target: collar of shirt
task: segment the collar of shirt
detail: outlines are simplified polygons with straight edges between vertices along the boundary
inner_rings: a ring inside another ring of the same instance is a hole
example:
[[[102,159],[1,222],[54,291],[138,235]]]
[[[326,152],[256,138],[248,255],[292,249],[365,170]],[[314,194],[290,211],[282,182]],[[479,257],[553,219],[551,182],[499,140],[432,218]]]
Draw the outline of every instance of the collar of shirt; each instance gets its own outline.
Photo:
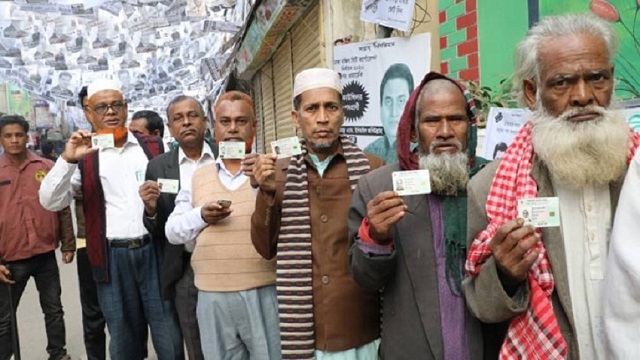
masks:
[[[206,156],[207,156],[213,159],[214,157],[212,152],[210,148],[206,142],[203,142],[202,152],[201,153],[200,157],[197,161],[203,160],[202,159]],[[179,145],[178,150],[178,164],[182,164],[186,159],[188,159],[182,148]]]
[[[215,164],[218,171],[219,172],[222,170],[227,174],[229,178],[234,179],[241,177],[246,177],[241,169],[239,170],[237,174],[233,174],[227,170],[223,160],[220,156],[216,160]]]
[[[330,163],[332,159],[336,157],[340,158],[344,158],[344,153],[343,148],[341,143],[339,143],[337,148],[335,152],[327,157],[324,161],[320,162],[317,156],[308,151],[305,157],[307,163],[312,165],[318,172],[321,177],[323,173],[326,169]],[[323,164],[322,172],[320,168]]]
[[[45,159],[39,156],[28,150],[27,149],[27,154],[26,158],[27,160],[23,165],[23,167],[30,163],[35,162],[40,162],[44,160],[46,160]],[[7,153],[4,153],[0,154],[0,168],[3,168],[8,166],[12,166],[11,160],[9,158],[6,154]]]

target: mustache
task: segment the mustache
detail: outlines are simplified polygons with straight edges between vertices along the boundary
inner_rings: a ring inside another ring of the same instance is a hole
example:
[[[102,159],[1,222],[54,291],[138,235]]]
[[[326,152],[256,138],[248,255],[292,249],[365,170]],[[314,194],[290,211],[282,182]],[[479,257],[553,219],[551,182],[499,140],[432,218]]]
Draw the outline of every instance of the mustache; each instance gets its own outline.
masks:
[[[572,108],[566,111],[559,116],[563,120],[567,120],[572,117],[578,115],[590,113],[595,113],[602,117],[607,113],[607,109],[603,107],[595,105],[589,105],[582,108]]]
[[[436,139],[430,144],[429,148],[429,152],[432,153],[434,152],[435,148],[441,146],[446,145],[448,146],[453,145],[459,150],[457,151],[462,151],[463,147],[461,142],[456,139],[449,140],[445,141]]]

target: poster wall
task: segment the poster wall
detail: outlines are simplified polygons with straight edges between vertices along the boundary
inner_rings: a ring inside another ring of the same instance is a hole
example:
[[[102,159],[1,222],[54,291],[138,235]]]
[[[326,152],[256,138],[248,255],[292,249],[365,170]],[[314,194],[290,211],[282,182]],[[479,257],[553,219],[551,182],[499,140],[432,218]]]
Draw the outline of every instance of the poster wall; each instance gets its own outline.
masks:
[[[493,160],[502,157],[507,148],[511,143],[521,128],[529,118],[531,113],[528,109],[516,108],[506,108],[492,107],[489,112],[487,119],[485,141],[483,147],[482,157],[488,160]]]
[[[345,120],[341,132],[351,138],[360,148],[384,158],[389,163],[397,161],[395,148],[396,132],[398,123],[410,94],[413,89],[430,69],[430,34],[424,33],[406,37],[397,37],[343,45],[334,47],[334,69],[341,74],[343,90],[343,106],[345,113]]]

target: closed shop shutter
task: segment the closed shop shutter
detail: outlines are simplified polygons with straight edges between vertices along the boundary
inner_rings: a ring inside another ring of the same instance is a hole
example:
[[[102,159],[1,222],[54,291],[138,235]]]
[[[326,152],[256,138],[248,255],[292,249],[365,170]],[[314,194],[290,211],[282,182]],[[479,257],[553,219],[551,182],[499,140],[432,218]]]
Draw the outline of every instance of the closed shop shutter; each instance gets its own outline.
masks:
[[[264,126],[263,105],[262,101],[261,76],[259,72],[254,76],[253,83],[253,88],[252,90],[253,94],[252,98],[254,102],[254,106],[257,123],[255,144],[255,148],[258,153],[264,153]]]
[[[274,98],[273,88],[274,90],[272,67],[272,62],[268,61],[263,67],[260,72],[261,101],[262,103],[262,112],[264,135],[264,145],[270,144],[270,142],[276,139],[275,119]],[[268,153],[269,146],[265,146],[267,151]]]
[[[294,76],[301,71],[308,68],[319,67],[323,67],[324,51],[322,43],[320,16],[321,9],[320,5],[321,1],[317,1],[308,9],[307,13],[302,16],[292,28],[291,33],[292,43],[293,67],[293,72]]]
[[[304,69],[323,66],[324,50],[321,39],[321,7],[319,1],[314,3],[308,10],[296,23],[283,39],[272,58],[259,72],[259,85],[254,84],[260,91],[260,98],[262,114],[262,133],[264,150],[270,153],[270,142],[274,140],[289,137],[296,135],[296,130],[291,120],[293,79],[296,74]]]
[[[275,109],[276,129],[276,138],[280,139],[293,136],[295,135],[295,128],[292,123],[291,119],[292,99],[293,74],[292,65],[291,42],[290,34],[287,34],[284,38],[272,59],[273,64]]]

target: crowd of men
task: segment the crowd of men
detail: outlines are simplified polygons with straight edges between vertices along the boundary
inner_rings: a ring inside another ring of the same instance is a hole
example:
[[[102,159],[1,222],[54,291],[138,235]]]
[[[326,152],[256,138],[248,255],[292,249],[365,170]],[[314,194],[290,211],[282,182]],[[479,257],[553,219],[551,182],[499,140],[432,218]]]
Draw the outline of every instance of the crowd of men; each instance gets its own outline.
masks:
[[[640,359],[640,289],[640,246],[633,240],[638,232],[640,137],[631,131],[614,102],[614,58],[618,44],[615,32],[609,24],[588,14],[547,17],[531,28],[515,50],[515,84],[519,85],[521,105],[532,109],[532,115],[499,160],[489,163],[476,155],[476,110],[473,97],[460,82],[436,72],[427,73],[415,88],[409,71],[398,64],[390,67],[380,88],[383,113],[398,124],[374,148],[396,151],[384,160],[359,148],[339,131],[344,121],[340,76],[333,69],[310,68],[295,75],[291,118],[300,138],[301,155],[252,154],[257,121],[251,96],[238,91],[226,91],[213,106],[214,119],[208,119],[201,104],[190,96],[178,96],[166,106],[167,126],[177,144],[165,153],[158,113],[138,112],[127,129],[127,103],[117,81],[102,79],[89,84],[78,96],[93,131],[74,131],[55,163],[26,150],[28,123],[19,116],[0,117],[0,140],[5,152],[0,158],[0,335],[0,360],[9,359],[18,345],[13,316],[28,279],[34,276],[45,317],[49,359],[67,359],[60,282],[55,252],[60,242],[63,263],[72,262],[76,243],[86,351],[89,359],[106,359],[104,325],[110,333],[109,358],[135,360],[146,358],[149,333],[158,359],[316,359],[320,360],[419,359]],[[560,219],[558,226],[535,227],[524,220],[517,203],[532,198],[557,200]],[[431,188],[430,194],[402,196],[394,190],[393,173],[428,169]],[[220,157],[217,144],[243,141],[246,154],[243,159]],[[113,144],[95,147],[92,136],[112,135]],[[204,140],[208,124],[213,123],[214,141]],[[72,206],[77,220],[76,242],[72,230]]]

